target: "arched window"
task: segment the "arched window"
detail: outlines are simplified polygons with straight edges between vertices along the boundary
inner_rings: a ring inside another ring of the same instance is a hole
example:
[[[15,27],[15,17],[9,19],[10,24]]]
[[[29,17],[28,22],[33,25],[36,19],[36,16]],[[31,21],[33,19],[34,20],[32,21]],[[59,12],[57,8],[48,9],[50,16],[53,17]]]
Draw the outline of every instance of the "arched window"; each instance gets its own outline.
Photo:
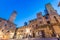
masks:
[[[39,33],[40,36],[44,38],[45,37],[45,33],[44,30],[40,30]]]
[[[41,30],[42,35],[43,39],[45,37],[45,33],[44,30]]]
[[[54,31],[52,33],[52,37],[56,37],[56,35]]]

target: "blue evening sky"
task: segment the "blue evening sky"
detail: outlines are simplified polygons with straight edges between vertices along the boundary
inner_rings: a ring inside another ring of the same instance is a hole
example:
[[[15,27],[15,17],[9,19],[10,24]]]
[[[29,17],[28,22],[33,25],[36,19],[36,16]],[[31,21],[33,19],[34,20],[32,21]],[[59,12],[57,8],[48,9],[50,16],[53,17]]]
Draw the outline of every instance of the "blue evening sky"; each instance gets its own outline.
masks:
[[[43,14],[44,16],[45,12],[44,14],[45,4],[50,3],[51,3],[55,10],[56,9],[59,15],[60,14],[59,10],[60,12],[60,7],[57,6],[59,1],[60,0],[0,0],[0,17],[8,20],[11,14],[15,9],[17,12],[16,20],[13,22],[18,25],[16,26],[18,27],[23,26],[25,21],[28,22],[28,21],[33,19],[37,17],[36,16],[37,12],[40,12],[40,10]]]

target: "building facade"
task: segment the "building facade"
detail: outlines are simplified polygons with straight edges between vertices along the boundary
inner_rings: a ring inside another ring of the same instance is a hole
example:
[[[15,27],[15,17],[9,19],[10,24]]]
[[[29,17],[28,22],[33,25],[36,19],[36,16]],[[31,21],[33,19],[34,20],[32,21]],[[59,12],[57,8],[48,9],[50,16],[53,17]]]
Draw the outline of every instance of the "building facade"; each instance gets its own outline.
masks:
[[[15,33],[16,28],[16,24],[13,23],[14,18],[15,19],[16,14],[15,10],[10,17],[10,19],[6,20],[7,19],[0,18],[0,39],[3,39],[1,38],[6,39],[13,38]]]
[[[1,18],[0,19],[0,40],[1,38],[8,39],[14,39],[12,38],[16,39],[29,38],[47,38],[58,37],[56,38],[60,37],[60,17],[57,12],[52,6],[49,2],[48,4],[45,5],[45,11],[46,15],[42,16],[42,12],[38,12],[36,16],[37,18],[34,19],[29,21],[29,23],[28,25],[25,21],[24,26],[20,27],[21,28],[16,28],[16,24],[13,23],[16,17],[17,13],[18,12],[14,11],[13,12],[9,19],[8,20]]]
[[[45,38],[54,37],[60,37],[60,17],[57,12],[52,6],[49,2],[48,4],[45,5],[45,11],[46,15],[42,16],[42,12],[37,13],[37,18],[29,21],[29,24],[19,28],[16,30],[16,39],[25,38],[43,38],[47,37]]]

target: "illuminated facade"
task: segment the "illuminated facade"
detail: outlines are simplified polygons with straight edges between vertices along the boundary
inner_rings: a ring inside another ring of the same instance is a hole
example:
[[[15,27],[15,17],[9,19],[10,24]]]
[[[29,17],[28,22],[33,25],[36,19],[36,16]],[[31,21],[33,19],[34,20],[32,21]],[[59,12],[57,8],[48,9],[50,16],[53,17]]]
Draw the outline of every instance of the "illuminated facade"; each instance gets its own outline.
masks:
[[[19,28],[16,28],[16,24],[13,23],[13,21],[14,21],[17,14],[17,12],[15,11],[13,12],[9,19],[10,20],[7,20],[0,18],[0,39],[4,39],[2,38],[7,39],[14,39],[12,38],[16,39],[29,38],[49,38],[56,37],[60,37],[60,17],[57,12],[55,9],[54,11],[54,9],[50,3],[48,3],[47,5],[46,3],[45,10],[46,15],[42,16],[42,12],[37,13],[36,17],[37,16],[38,17],[34,19],[29,21],[29,23],[28,25],[25,21],[25,25]]]
[[[16,24],[13,23],[14,18],[15,20],[16,12],[14,11],[11,16],[9,20],[6,20],[2,18],[0,18],[0,39],[6,39],[13,38],[15,33],[16,28]]]
[[[25,38],[43,38],[47,37],[45,38],[52,37],[60,37],[60,18],[56,10],[54,10],[54,9],[50,3],[48,3],[47,5],[46,3],[45,9],[46,7],[45,11],[46,15],[42,16],[42,12],[37,13],[37,18],[33,20],[29,21],[29,24],[19,28],[16,30],[16,39]]]

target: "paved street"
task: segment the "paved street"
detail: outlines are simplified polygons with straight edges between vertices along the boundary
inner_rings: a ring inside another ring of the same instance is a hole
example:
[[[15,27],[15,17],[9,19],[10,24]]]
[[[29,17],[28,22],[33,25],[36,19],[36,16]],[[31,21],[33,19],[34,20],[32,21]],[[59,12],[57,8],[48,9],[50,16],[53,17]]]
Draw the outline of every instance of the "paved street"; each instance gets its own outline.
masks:
[[[56,38],[27,38],[25,39],[0,39],[1,40],[59,40]]]

